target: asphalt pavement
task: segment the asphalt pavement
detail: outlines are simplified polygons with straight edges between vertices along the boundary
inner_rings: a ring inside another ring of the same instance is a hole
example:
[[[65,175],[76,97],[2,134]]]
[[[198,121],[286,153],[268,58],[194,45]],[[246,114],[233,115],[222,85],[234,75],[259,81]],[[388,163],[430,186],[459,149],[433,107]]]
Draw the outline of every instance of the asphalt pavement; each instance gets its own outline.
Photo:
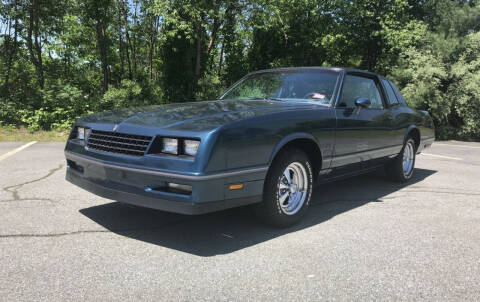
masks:
[[[36,143],[18,152],[13,151],[27,143],[0,142],[0,301],[205,301],[260,301],[377,300],[480,300],[480,144],[450,141],[436,143],[417,158],[414,178],[407,184],[398,184],[385,180],[381,171],[319,186],[314,191],[311,208],[302,223],[294,227],[281,230],[262,225],[252,215],[248,208],[239,208],[201,216],[185,216],[129,206],[95,196],[64,181],[65,163],[62,143]]]

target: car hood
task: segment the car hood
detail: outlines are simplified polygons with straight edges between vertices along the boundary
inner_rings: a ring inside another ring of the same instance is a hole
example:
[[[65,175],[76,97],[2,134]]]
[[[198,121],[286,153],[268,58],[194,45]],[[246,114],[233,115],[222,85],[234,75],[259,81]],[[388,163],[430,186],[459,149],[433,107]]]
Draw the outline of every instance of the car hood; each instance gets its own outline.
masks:
[[[168,105],[141,107],[108,111],[86,116],[80,119],[79,122],[90,123],[125,124],[166,128],[174,130],[204,131],[237,121],[262,115],[290,110],[313,107],[311,106],[327,108],[316,104],[281,101],[258,100],[219,100],[212,101],[172,104]]]

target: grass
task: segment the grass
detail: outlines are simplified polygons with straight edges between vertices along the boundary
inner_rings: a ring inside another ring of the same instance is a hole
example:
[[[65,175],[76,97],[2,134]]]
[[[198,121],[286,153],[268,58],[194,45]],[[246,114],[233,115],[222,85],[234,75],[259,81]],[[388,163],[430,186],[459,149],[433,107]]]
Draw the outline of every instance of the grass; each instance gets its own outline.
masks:
[[[69,134],[69,131],[60,131],[56,130],[48,131],[31,131],[25,128],[19,128],[4,126],[0,127],[0,141],[31,141],[54,142],[65,142]]]

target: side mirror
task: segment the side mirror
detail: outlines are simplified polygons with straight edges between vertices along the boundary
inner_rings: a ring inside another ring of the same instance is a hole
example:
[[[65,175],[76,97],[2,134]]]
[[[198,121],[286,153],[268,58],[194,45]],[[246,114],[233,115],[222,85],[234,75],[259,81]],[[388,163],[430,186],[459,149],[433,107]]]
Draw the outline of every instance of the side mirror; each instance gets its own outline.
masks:
[[[371,101],[369,99],[365,98],[357,98],[355,101],[355,105],[358,107],[366,108],[370,107],[371,103]]]

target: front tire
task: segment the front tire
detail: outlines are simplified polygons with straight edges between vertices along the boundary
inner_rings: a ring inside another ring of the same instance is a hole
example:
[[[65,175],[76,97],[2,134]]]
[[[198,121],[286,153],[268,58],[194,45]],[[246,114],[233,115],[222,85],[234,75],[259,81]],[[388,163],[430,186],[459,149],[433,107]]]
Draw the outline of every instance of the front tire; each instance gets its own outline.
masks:
[[[304,152],[298,149],[291,148],[284,151],[276,158],[272,164],[265,180],[263,201],[255,206],[255,213],[264,221],[272,225],[279,227],[285,227],[290,226],[296,223],[302,218],[309,206],[312,192],[313,182],[313,175],[310,161]]]
[[[406,141],[399,155],[386,165],[386,173],[392,180],[404,183],[408,181],[413,175],[414,168],[417,148],[415,142],[410,136]]]

